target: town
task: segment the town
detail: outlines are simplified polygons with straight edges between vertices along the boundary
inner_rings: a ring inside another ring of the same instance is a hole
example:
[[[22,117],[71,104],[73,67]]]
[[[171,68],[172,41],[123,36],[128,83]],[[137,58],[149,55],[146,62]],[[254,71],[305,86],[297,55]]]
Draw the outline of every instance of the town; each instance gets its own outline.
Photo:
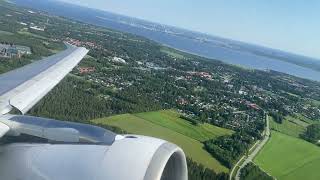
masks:
[[[15,58],[13,57],[22,58],[20,57],[24,55],[28,55],[32,54],[30,47],[23,46],[17,45],[6,43],[0,43],[0,58]]]

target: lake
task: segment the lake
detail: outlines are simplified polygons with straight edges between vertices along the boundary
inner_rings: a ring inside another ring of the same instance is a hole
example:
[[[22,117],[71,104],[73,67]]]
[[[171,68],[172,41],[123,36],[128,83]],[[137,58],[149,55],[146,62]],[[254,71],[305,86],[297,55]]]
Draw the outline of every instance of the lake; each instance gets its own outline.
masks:
[[[23,0],[14,0],[15,3],[32,8],[45,11],[55,15],[67,17],[84,22],[117,30],[134,34],[148,38],[162,44],[187,52],[205,57],[222,61],[226,63],[238,65],[250,68],[259,69],[263,70],[268,69],[273,70],[303,78],[318,81],[320,81],[320,72],[276,59],[270,58],[265,56],[261,56],[244,51],[233,50],[229,48],[224,48],[223,46],[219,46],[214,43],[201,41],[192,38],[163,32],[164,31],[156,31],[149,28],[142,28],[134,23],[134,18],[132,24],[122,23],[121,19],[126,18],[130,20],[129,17],[120,16],[106,12],[67,4],[54,1]]]

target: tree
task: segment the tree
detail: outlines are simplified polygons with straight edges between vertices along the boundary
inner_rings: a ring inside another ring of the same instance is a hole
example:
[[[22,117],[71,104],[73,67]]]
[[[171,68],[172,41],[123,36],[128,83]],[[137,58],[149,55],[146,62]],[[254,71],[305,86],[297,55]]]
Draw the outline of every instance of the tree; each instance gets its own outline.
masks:
[[[240,180],[272,180],[274,179],[259,168],[259,167],[252,163],[248,163],[242,170],[241,168],[240,176]]]
[[[284,117],[279,113],[274,111],[270,113],[270,115],[274,120],[276,122],[280,124],[282,124],[284,119]]]
[[[313,124],[308,126],[306,131],[301,135],[302,138],[312,143],[319,144],[320,138],[320,124]]]

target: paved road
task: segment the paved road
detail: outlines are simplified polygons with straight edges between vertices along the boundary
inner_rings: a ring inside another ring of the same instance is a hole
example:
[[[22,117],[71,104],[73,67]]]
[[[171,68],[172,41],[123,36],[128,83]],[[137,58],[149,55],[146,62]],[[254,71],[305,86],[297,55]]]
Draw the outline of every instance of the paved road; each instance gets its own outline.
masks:
[[[269,119],[268,115],[266,115],[266,130],[264,134],[264,139],[261,141],[257,143],[259,143],[256,147],[254,151],[248,156],[243,156],[236,164],[233,168],[230,174],[229,179],[230,180],[232,180],[232,176],[237,166],[238,166],[240,167],[236,173],[235,180],[240,180],[240,173],[241,169],[247,165],[248,163],[252,162],[252,161],[258,153],[263,147],[267,142],[268,141],[270,136]],[[246,158],[244,162],[240,165],[239,165],[240,163],[244,158]],[[253,147],[255,147],[254,145]]]

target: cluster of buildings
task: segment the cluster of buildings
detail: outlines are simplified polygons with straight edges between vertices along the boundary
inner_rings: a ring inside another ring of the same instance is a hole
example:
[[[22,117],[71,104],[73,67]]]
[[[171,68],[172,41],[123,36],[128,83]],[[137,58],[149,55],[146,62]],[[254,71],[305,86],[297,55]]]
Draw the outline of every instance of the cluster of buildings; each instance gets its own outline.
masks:
[[[179,98],[175,101],[180,105],[188,105],[189,103],[189,101],[183,98]]]
[[[96,44],[96,43],[84,41],[82,41],[75,39],[71,38],[67,38],[65,41],[70,44],[80,47],[84,46],[88,48],[95,49],[100,47]]]
[[[26,55],[32,54],[31,49],[30,47],[17,45],[4,43],[0,43],[0,57],[3,58],[13,58],[15,57],[19,58],[23,55],[28,54]]]
[[[44,26],[38,26],[33,23],[30,23],[30,24],[29,28],[37,31],[45,31],[46,27]],[[28,26],[28,23],[24,22],[18,22],[19,24],[24,26]]]
[[[127,63],[124,59],[117,57],[113,57],[112,60],[113,62],[125,64]]]
[[[31,29],[39,31],[45,31],[45,28],[43,27],[36,26],[32,25],[34,26],[30,26],[30,30]]]
[[[78,69],[80,74],[85,74],[95,72],[96,68],[95,70],[95,67],[79,67]]]
[[[196,76],[207,79],[208,80],[212,80],[213,78],[211,74],[207,72],[199,72],[191,71],[193,72],[188,72],[188,74]]]

